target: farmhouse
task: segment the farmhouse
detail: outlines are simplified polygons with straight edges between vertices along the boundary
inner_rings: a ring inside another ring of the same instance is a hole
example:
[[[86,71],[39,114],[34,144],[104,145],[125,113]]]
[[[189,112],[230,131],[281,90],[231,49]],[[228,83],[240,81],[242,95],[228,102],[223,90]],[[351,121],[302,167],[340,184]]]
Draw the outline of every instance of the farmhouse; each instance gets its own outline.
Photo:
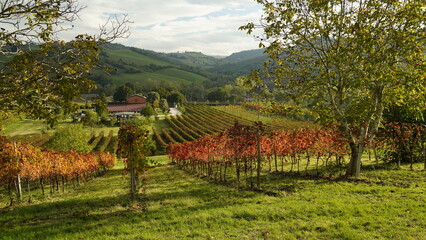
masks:
[[[115,116],[124,115],[133,115],[136,113],[140,112],[146,105],[146,97],[138,95],[133,95],[127,98],[125,103],[109,103],[107,107],[110,114],[117,115]]]

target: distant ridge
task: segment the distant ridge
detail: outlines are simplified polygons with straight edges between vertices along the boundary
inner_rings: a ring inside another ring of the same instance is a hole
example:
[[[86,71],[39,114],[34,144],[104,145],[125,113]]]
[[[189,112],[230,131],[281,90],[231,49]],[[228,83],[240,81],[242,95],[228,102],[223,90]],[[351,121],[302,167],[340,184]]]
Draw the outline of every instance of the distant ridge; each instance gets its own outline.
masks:
[[[259,57],[263,57],[266,56],[263,49],[255,49],[253,50],[248,50],[235,53],[234,53],[229,56],[224,58],[223,60],[227,62],[235,63],[250,60],[255,59]]]
[[[202,84],[206,88],[220,87],[234,82],[236,77],[248,74],[251,69],[260,68],[266,57],[262,49],[248,50],[234,53],[229,56],[212,56],[206,55],[200,52],[191,51],[171,53],[161,53],[149,50],[125,46],[121,44],[109,44],[102,45],[100,54],[101,61],[114,70],[108,73],[98,70],[94,70],[89,77],[99,85],[101,90],[103,87],[106,95],[111,95],[114,90],[114,86],[118,86],[129,83],[141,90],[152,89],[161,86],[171,89],[175,88],[180,89],[193,84]],[[0,56],[0,67],[11,59],[5,56]]]

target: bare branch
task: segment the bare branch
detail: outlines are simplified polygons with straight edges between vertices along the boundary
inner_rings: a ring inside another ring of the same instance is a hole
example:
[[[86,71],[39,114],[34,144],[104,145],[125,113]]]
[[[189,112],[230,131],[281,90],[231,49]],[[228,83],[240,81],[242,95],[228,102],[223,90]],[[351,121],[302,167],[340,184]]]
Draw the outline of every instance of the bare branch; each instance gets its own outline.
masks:
[[[101,42],[106,42],[108,43],[114,41],[115,39],[122,38],[128,38],[130,35],[130,29],[128,24],[133,22],[129,20],[127,13],[120,18],[117,16],[109,17],[107,21],[103,24],[99,26],[100,31],[99,35],[95,36],[95,40],[96,39]]]

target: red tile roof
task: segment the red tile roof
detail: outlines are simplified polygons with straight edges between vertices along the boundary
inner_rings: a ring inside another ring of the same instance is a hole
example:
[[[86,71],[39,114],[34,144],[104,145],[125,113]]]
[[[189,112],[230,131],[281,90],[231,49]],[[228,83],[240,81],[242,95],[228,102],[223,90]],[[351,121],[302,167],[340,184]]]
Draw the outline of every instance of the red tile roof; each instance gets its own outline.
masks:
[[[112,103],[107,106],[109,112],[139,112],[145,107],[146,103],[138,103],[134,104],[124,103]]]

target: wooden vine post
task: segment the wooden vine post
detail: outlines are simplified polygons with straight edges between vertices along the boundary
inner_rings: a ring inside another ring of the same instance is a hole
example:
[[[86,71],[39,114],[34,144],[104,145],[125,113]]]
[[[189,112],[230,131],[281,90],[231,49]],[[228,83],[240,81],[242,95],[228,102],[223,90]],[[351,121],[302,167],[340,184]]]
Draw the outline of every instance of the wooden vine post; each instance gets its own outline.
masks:
[[[147,171],[148,165],[146,157],[150,150],[151,145],[151,141],[148,130],[141,126],[131,125],[125,125],[120,128],[118,136],[118,148],[117,152],[119,157],[123,158],[125,165],[124,173],[130,172],[130,192],[132,201],[134,201],[139,190],[139,175],[140,175]]]
[[[18,172],[16,179],[16,185],[19,204],[20,203],[22,202],[22,193],[21,180],[20,175]],[[13,143],[15,156],[16,160],[16,164],[19,165],[19,160],[20,156],[19,152],[17,148],[16,142]]]

